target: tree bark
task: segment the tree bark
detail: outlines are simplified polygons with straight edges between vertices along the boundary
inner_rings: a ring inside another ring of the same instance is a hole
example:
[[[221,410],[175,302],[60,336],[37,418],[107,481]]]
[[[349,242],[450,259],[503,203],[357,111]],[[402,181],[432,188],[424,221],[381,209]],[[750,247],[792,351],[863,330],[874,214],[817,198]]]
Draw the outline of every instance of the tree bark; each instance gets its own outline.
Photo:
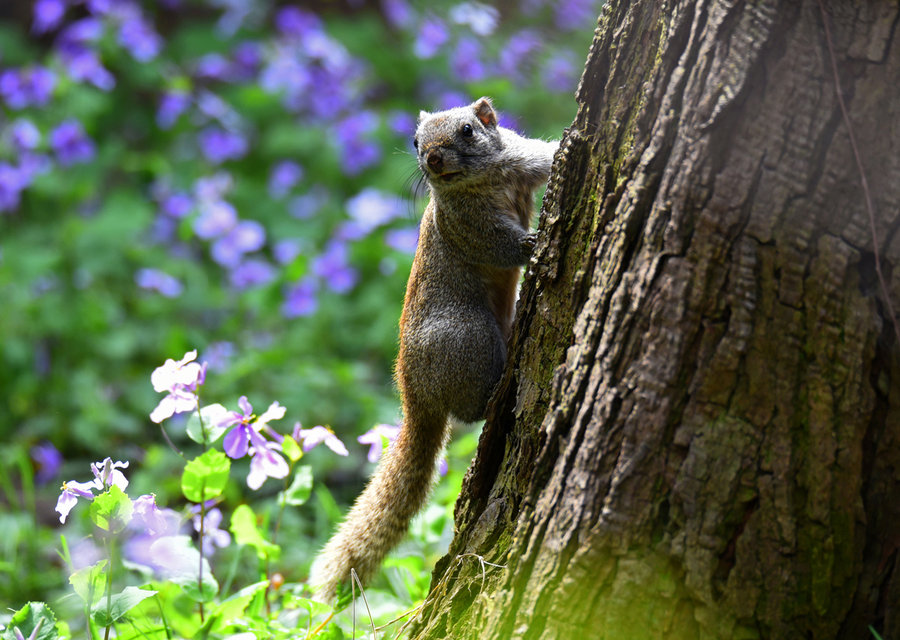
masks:
[[[579,111],[561,146],[544,202],[538,245],[523,286],[507,371],[499,386],[456,510],[457,535],[434,573],[431,593],[413,626],[415,638],[868,638],[870,625],[885,639],[900,638],[900,350],[890,306],[900,302],[900,138],[900,47],[897,42],[898,3],[834,0],[694,1],[613,0],[604,7],[577,95]],[[857,143],[874,211],[871,222],[849,131]],[[849,113],[844,118],[836,89],[837,79]]]

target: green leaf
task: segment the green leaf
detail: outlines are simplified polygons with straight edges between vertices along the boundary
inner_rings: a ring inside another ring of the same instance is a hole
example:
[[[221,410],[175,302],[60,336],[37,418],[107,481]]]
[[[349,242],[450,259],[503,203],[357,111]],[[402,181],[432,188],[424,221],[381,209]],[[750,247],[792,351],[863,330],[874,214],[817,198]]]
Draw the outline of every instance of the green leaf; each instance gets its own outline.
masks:
[[[90,607],[101,599],[105,591],[106,579],[105,568],[108,561],[102,560],[91,566],[82,568],[70,575],[69,581],[78,596]]]
[[[196,602],[208,602],[213,600],[218,593],[219,589],[218,583],[213,575],[207,560],[203,559],[202,585],[199,580],[199,576],[188,576],[185,574],[178,575],[170,578],[172,582],[180,586],[186,595]]]
[[[16,640],[15,628],[26,638],[30,638],[35,629],[40,627],[33,640],[55,640],[60,637],[56,627],[56,617],[46,604],[41,602],[30,602],[12,616],[3,633],[2,640]]]
[[[93,607],[92,616],[95,623],[100,626],[108,626],[120,620],[131,609],[144,600],[155,595],[157,591],[146,590],[131,586],[125,588],[121,593],[111,596],[109,603],[104,598]]]
[[[248,505],[239,505],[235,510],[232,516],[230,528],[235,540],[239,544],[253,547],[260,559],[276,559],[280,553],[280,547],[264,539],[257,526],[255,514]]]
[[[220,426],[219,423],[224,414],[229,411],[221,404],[213,404],[202,407],[199,412],[194,411],[187,421],[186,430],[187,435],[194,441],[203,445],[209,445],[215,442],[228,430],[229,426]]]
[[[292,482],[288,489],[279,494],[279,503],[283,505],[300,506],[306,502],[311,494],[313,481],[312,468],[308,465],[302,465],[297,468]]]
[[[117,533],[123,530],[131,520],[133,509],[133,504],[130,498],[118,487],[113,485],[105,492],[95,497],[91,504],[89,511],[90,517],[96,526],[112,533]]]
[[[193,502],[201,503],[219,496],[225,488],[229,475],[231,463],[228,457],[223,453],[217,450],[210,450],[187,463],[183,472],[181,485],[183,493],[187,499]]]
[[[248,606],[255,596],[263,592],[268,586],[268,581],[262,581],[243,588],[219,604],[211,613],[211,619],[215,616],[216,620],[212,624],[208,625],[209,631],[223,631],[237,619],[243,616]]]
[[[303,456],[303,452],[300,446],[292,436],[286,434],[282,442],[282,451],[292,463],[296,463]]]

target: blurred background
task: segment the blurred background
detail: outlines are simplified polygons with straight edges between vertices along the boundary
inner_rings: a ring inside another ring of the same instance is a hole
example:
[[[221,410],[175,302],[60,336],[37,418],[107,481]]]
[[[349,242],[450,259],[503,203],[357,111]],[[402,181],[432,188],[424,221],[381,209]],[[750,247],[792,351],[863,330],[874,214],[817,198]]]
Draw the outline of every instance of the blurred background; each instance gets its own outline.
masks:
[[[379,423],[396,424],[400,416],[392,376],[398,320],[424,198],[410,143],[419,109],[440,110],[491,95],[505,125],[533,137],[558,138],[575,115],[574,94],[602,2],[531,0],[495,3],[398,0],[288,3],[253,0],[6,0],[0,4],[0,559],[0,603],[53,602],[67,588],[57,552],[61,531],[73,540],[88,529],[82,509],[62,527],[53,509],[63,480],[90,478],[88,464],[106,457],[129,461],[130,494],[155,493],[159,504],[177,508],[183,504],[179,486],[180,462],[149,417],[160,397],[149,384],[152,369],[195,348],[209,367],[201,399],[235,409],[242,394],[259,410],[278,400],[288,413],[274,428],[288,434],[294,425],[329,425],[351,452],[342,458],[319,446],[306,459],[315,469],[316,491],[309,505],[285,515],[284,538],[298,540],[283,556],[287,579],[302,580],[313,553],[373,468],[356,438]],[[450,532],[453,501],[477,440],[477,430],[459,434],[450,450],[450,467],[419,539],[438,555]],[[230,503],[266,501],[278,490],[269,483],[254,494],[236,483],[228,488]],[[163,424],[176,446],[191,449],[178,417]]]

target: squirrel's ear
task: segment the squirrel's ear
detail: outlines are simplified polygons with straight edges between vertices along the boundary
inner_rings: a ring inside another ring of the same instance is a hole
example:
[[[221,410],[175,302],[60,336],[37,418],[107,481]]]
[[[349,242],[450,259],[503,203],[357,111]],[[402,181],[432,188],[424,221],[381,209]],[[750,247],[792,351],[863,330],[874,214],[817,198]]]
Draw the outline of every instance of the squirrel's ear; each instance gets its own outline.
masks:
[[[482,97],[473,104],[473,108],[476,116],[485,126],[497,126],[497,116],[488,97]]]
[[[431,115],[430,113],[423,110],[420,110],[418,118],[418,122],[420,123],[424,120],[429,116]]]

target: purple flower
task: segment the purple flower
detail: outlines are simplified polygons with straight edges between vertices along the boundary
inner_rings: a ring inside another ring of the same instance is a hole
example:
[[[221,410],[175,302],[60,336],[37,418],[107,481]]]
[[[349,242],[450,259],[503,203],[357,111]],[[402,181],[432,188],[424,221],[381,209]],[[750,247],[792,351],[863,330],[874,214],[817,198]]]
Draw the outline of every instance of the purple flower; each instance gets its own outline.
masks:
[[[259,83],[264,90],[270,93],[284,93],[284,104],[293,111],[300,111],[307,103],[307,93],[312,87],[312,69],[300,57],[293,47],[283,46],[276,46],[260,74]]]
[[[242,413],[234,412],[228,412],[220,422],[218,426],[227,427],[232,427],[225,436],[223,443],[223,448],[228,456],[235,459],[240,458],[247,454],[250,445],[263,446],[267,440],[258,432],[271,421],[283,418],[286,410],[277,401],[272,403],[266,411],[259,418],[253,414],[251,405],[245,396],[241,396],[237,402]]]
[[[156,121],[159,127],[163,129],[168,129],[172,127],[191,104],[191,96],[183,92],[165,92],[161,99],[156,114]]]
[[[400,429],[399,425],[379,424],[357,438],[358,442],[362,444],[368,444],[370,447],[367,457],[368,461],[372,463],[377,462],[380,458],[385,444],[389,443],[394,441],[399,433]]]
[[[49,157],[44,154],[33,153],[26,151],[22,151],[19,158],[19,166],[18,168],[23,187],[28,186],[36,175],[42,174],[47,172],[52,168],[52,163]]]
[[[501,51],[498,63],[500,72],[505,75],[510,77],[519,82],[523,80],[535,54],[541,48],[542,40],[535,30],[525,29],[512,35],[506,45]]]
[[[30,456],[36,466],[37,470],[35,476],[35,480],[38,485],[43,485],[56,477],[62,465],[63,460],[62,455],[54,445],[48,442],[43,443],[33,446],[30,451]]]
[[[482,61],[484,57],[482,51],[480,42],[473,38],[469,37],[464,37],[459,40],[452,54],[451,65],[454,72],[459,79],[465,82],[473,82],[483,79],[486,74],[485,68]]]
[[[252,11],[255,4],[254,0],[210,0],[209,4],[223,8],[225,11],[218,21],[216,27],[220,34],[227,36],[231,36],[239,30],[247,17]]]
[[[183,285],[179,280],[161,270],[149,268],[143,268],[138,270],[135,276],[135,281],[138,286],[143,289],[156,291],[165,297],[172,298],[177,297],[183,292]]]
[[[257,73],[262,62],[262,47],[259,43],[252,41],[245,41],[238,44],[233,50],[234,68],[233,70],[238,78],[248,81],[253,79]]]
[[[226,267],[236,267],[241,261],[245,253],[256,251],[264,246],[266,237],[265,229],[260,223],[254,220],[245,220],[237,223],[222,236],[214,242],[211,250],[213,259],[219,264]]]
[[[196,100],[197,109],[203,114],[221,123],[228,129],[237,129],[241,123],[241,119],[237,112],[223,99],[218,95],[207,90],[201,90]]]
[[[175,578],[182,579],[189,577],[196,581],[198,568],[201,562],[200,554],[193,545],[190,537],[186,535],[171,534],[158,536],[146,535],[136,536],[126,542],[123,553],[130,562],[147,568],[163,579],[167,580]],[[209,569],[205,566],[204,571]]]
[[[432,58],[449,39],[449,33],[446,26],[443,21],[433,16],[428,16],[423,20],[416,38],[413,49],[416,56],[422,59]]]
[[[405,29],[411,25],[414,17],[412,10],[409,4],[406,0],[382,0],[381,3],[383,13],[388,22],[395,28]]]
[[[177,538],[182,527],[182,518],[180,514],[171,509],[158,507],[153,494],[145,494],[132,501],[133,507],[133,515],[128,525],[130,534],[123,546],[123,555],[130,563],[146,567],[151,570],[157,570],[161,569],[160,560],[152,550],[153,545],[159,540]]]
[[[233,205],[224,200],[201,203],[200,214],[193,222],[193,228],[196,235],[200,238],[206,240],[212,239],[225,233],[237,224],[237,212]]]
[[[355,175],[365,168],[377,162],[381,154],[379,146],[367,140],[365,136],[374,130],[377,125],[377,117],[371,112],[367,110],[362,110],[339,122],[336,126],[336,140],[341,153],[342,166],[348,174]]]
[[[390,247],[394,249],[405,253],[414,254],[417,248],[419,233],[418,227],[407,227],[409,228],[396,229],[388,231],[385,235],[385,243]]]
[[[162,48],[162,41],[160,37],[141,15],[133,15],[124,20],[120,25],[118,36],[119,43],[137,60],[141,62],[146,62],[156,57]]]
[[[238,159],[244,156],[249,148],[245,137],[235,132],[228,131],[215,127],[209,127],[199,134],[199,144],[204,155],[211,163],[220,164],[229,160]]]
[[[177,534],[179,529],[181,518],[176,512],[170,509],[160,509],[156,504],[154,494],[145,494],[133,500],[133,516],[129,524],[129,528],[148,534],[152,537]]]
[[[50,145],[55,153],[60,164],[64,166],[69,166],[90,161],[95,155],[94,143],[85,133],[81,123],[74,119],[70,119],[63,122],[50,132],[49,139]]]
[[[267,261],[260,259],[248,259],[235,267],[230,273],[229,277],[231,285],[237,290],[245,290],[254,287],[262,286],[272,281],[276,275],[275,269]]]
[[[223,518],[222,512],[217,508],[212,508],[207,510],[201,524],[201,516],[200,505],[193,505],[190,512],[194,513],[192,520],[194,530],[199,534],[202,526],[202,549],[205,556],[212,556],[216,547],[223,548],[227,547],[231,541],[231,537],[229,533],[219,528],[222,522]]]
[[[272,249],[273,254],[277,262],[282,265],[291,264],[302,251],[302,246],[300,241],[292,238],[286,238],[277,242]]]
[[[565,0],[567,1],[557,3],[555,7],[555,22],[558,27],[563,30],[572,31],[585,28],[594,21],[598,14],[595,4],[592,0]]]
[[[487,36],[493,33],[497,26],[499,18],[499,13],[497,9],[491,6],[484,4],[472,2],[466,2],[453,7],[450,12],[450,17],[455,23],[468,25],[474,33],[480,36]]]
[[[387,122],[389,129],[394,133],[405,138],[411,139],[416,128],[416,119],[412,114],[402,111],[392,111],[389,116]]]
[[[469,97],[462,93],[450,90],[442,92],[439,94],[437,103],[439,110],[445,110],[465,105],[469,103],[470,101]]]
[[[282,456],[278,453],[281,445],[273,442],[266,442],[259,446],[254,446],[251,452],[252,456],[247,481],[248,487],[255,490],[261,487],[268,476],[277,479],[285,478],[289,472],[289,466]]]
[[[402,215],[405,205],[403,200],[396,196],[368,186],[346,202],[346,209],[361,237],[367,235],[376,228]]]
[[[161,203],[161,212],[172,218],[180,219],[188,215],[195,205],[189,194],[182,192],[176,192],[166,196]]]
[[[158,424],[167,418],[170,418],[177,413],[184,413],[187,411],[195,411],[197,408],[197,394],[185,389],[173,389],[167,396],[162,399],[156,407],[150,414],[150,420]]]
[[[89,82],[99,89],[105,91],[109,91],[115,87],[116,82],[114,76],[104,67],[95,53],[80,43],[74,43],[60,47],[60,58],[70,78],[77,82]]]
[[[72,44],[83,44],[99,40],[103,34],[104,30],[104,25],[103,21],[95,17],[87,17],[76,21],[68,25],[59,36],[58,43],[63,46],[68,46]]]
[[[297,442],[302,442],[302,448],[304,452],[308,452],[319,444],[324,444],[335,453],[342,456],[347,456],[349,453],[346,447],[330,428],[323,426],[316,426],[311,429],[303,429],[299,422],[295,424],[292,436]]]
[[[177,413],[197,410],[199,401],[196,392],[198,387],[204,383],[206,371],[206,364],[200,365],[194,361],[197,355],[197,350],[189,351],[179,362],[169,359],[152,373],[151,382],[155,391],[168,393],[149,416],[154,423],[159,423]]]
[[[117,469],[129,467],[129,461],[119,461],[113,462],[111,458],[107,457],[102,461],[91,463],[91,469],[94,476],[94,487],[101,491],[105,491],[114,485],[124,492],[129,484],[123,473]]]
[[[273,167],[269,177],[268,187],[269,193],[273,198],[280,199],[287,195],[291,190],[303,177],[304,173],[303,169],[297,162],[286,160],[278,163]]]
[[[258,419],[252,412],[252,407],[244,395],[239,400],[239,407],[243,413],[229,412],[219,426],[233,426],[223,441],[223,448],[229,457],[240,458],[248,453],[252,456],[247,481],[248,487],[255,490],[261,486],[267,477],[285,478],[289,471],[289,466],[276,450],[281,446],[277,443],[270,442],[260,433],[263,429],[274,434],[266,424],[273,420],[282,419],[286,410],[275,401]]]
[[[308,193],[296,196],[291,199],[288,205],[289,213],[294,217],[300,219],[308,219],[314,216],[328,200],[328,192],[318,184],[312,188]]]
[[[232,342],[225,341],[217,341],[209,344],[203,354],[203,360],[208,364],[208,370],[219,372],[227,371],[231,360],[235,354],[235,348]]]
[[[9,134],[13,144],[18,151],[31,150],[37,147],[40,142],[41,136],[40,132],[30,119],[21,118],[14,121],[9,127]]]
[[[0,163],[0,213],[7,211],[13,211],[17,209],[19,205],[22,191],[27,185],[24,177],[21,171],[17,168],[7,163]]]
[[[8,69],[0,73],[0,95],[9,107],[13,109],[21,109],[31,106],[45,106],[49,101],[56,83],[56,75],[46,67],[36,66],[29,69]]]
[[[64,483],[61,487],[62,491],[58,499],[55,509],[60,515],[60,522],[65,523],[67,516],[77,503],[78,498],[82,498],[90,501],[94,498],[92,491],[95,487],[94,482],[87,482],[83,483],[72,480]]]
[[[194,191],[197,199],[206,202],[215,202],[221,200],[226,193],[233,187],[233,180],[230,174],[226,171],[221,170],[212,175],[200,178],[194,183]]]
[[[346,244],[338,241],[333,241],[328,243],[324,252],[313,260],[312,269],[315,274],[326,281],[329,288],[336,293],[345,293],[354,287],[358,279],[358,271],[348,264],[348,253]]]
[[[77,502],[79,497],[90,501],[94,497],[93,490],[104,491],[108,490],[111,486],[115,486],[124,491],[128,485],[128,481],[119,469],[128,467],[129,463],[119,461],[113,462],[111,458],[107,458],[102,461],[91,464],[91,469],[95,479],[86,483],[71,481],[63,483],[62,490],[55,509],[60,515],[60,522],[64,523],[69,513]]]
[[[216,53],[210,53],[199,58],[196,62],[194,74],[197,78],[212,80],[227,81],[231,79],[232,73],[231,62],[224,55]]]
[[[66,0],[36,0],[33,8],[34,22],[32,27],[32,31],[37,34],[42,34],[57,28],[61,23],[66,11]]]
[[[298,283],[288,288],[285,294],[285,300],[281,309],[282,315],[287,318],[293,318],[311,315],[316,311],[318,304],[316,295],[317,289],[317,284],[315,280],[311,278],[306,278]]]
[[[288,36],[303,37],[322,30],[322,25],[321,20],[313,13],[291,6],[281,8],[276,14],[275,19],[276,27],[281,34]]]
[[[561,52],[553,55],[544,63],[541,73],[544,85],[552,91],[561,92],[573,92],[577,84],[579,70],[572,55],[568,52]]]
[[[112,9],[114,0],[86,0],[85,3],[89,12],[94,15],[98,15],[102,16],[108,14]]]

